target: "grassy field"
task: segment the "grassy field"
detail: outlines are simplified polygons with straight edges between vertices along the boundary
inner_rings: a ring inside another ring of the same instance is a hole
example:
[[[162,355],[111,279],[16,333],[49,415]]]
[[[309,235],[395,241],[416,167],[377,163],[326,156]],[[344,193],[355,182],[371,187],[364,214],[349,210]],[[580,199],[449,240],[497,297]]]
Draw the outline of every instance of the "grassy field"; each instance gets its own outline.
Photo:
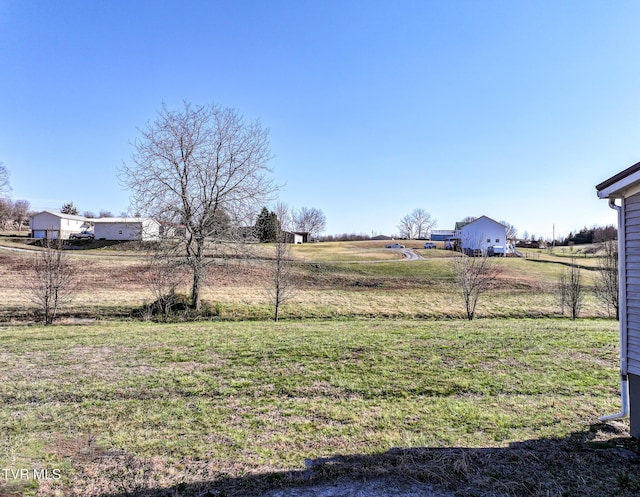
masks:
[[[448,251],[415,249],[424,259],[416,261],[401,260],[399,251],[384,249],[384,242],[311,243],[293,247],[294,268],[297,281],[297,294],[282,310],[282,317],[289,318],[381,317],[410,318],[415,317],[444,318],[464,316],[464,306],[454,279],[452,253]],[[78,293],[66,314],[74,317],[105,318],[140,317],[140,309],[153,298],[142,281],[144,262],[139,251],[106,248],[84,251],[69,251],[78,276]],[[558,248],[554,254],[548,251],[529,251],[524,258],[509,258],[498,261],[502,271],[491,292],[482,298],[477,312],[479,317],[520,317],[559,316],[561,311],[556,298],[556,285],[561,272],[566,269],[570,259],[558,253]],[[253,259],[234,260],[213,268],[204,297],[215,311],[215,317],[223,319],[267,319],[271,312],[265,289],[268,284],[271,246],[255,246]],[[31,252],[0,250],[0,320],[28,320],[34,311],[24,276],[28,272],[34,256]],[[585,286],[585,300],[581,315],[585,317],[605,317],[609,314],[594,298],[590,290],[597,258],[591,255],[579,259]],[[181,291],[188,292],[189,278],[185,273]]]
[[[617,410],[617,325],[610,320],[502,319],[429,321],[425,320],[363,320],[166,324],[114,322],[85,326],[27,327],[15,326],[0,328],[2,336],[0,396],[0,468],[41,468],[60,471],[61,479],[40,482],[40,495],[128,495],[145,488],[183,489],[183,495],[203,495],[204,488],[247,495],[250,488],[287,485],[286,472],[304,470],[305,461],[342,455],[383,461],[391,448],[416,449],[468,448],[467,458],[481,449],[503,451],[513,442],[565,443],[577,434],[597,434],[596,417]],[[632,467],[623,464],[601,484],[622,492],[640,482]],[[414,468],[415,477],[454,489],[456,481]],[[36,482],[5,482],[5,491],[34,492]],[[507,475],[495,475],[493,481],[479,479],[474,483],[493,493]],[[314,479],[337,478],[342,470],[329,468]],[[599,444],[615,447],[610,433]],[[564,490],[579,490],[579,481],[571,481]],[[589,464],[582,471],[600,471]],[[541,477],[554,473],[550,465]],[[504,492],[491,495],[521,495]]]
[[[432,483],[459,495],[523,496],[631,496],[640,491],[636,443],[629,439],[626,423],[597,424],[598,416],[619,410],[617,325],[589,292],[598,258],[588,250],[579,259],[587,294],[580,321],[562,318],[555,294],[556,282],[575,254],[529,250],[523,258],[496,260],[502,269],[491,290],[481,298],[475,322],[465,322],[463,304],[454,280],[452,252],[422,249],[418,241],[412,246],[424,259],[409,262],[380,242],[310,244],[292,247],[297,294],[282,310],[283,323],[269,322],[272,310],[265,296],[272,247],[257,246],[253,257],[214,266],[205,295],[210,314],[200,322],[144,323],[141,308],[152,299],[143,282],[144,260],[134,247],[124,246],[68,251],[78,277],[77,295],[56,327],[35,325],[25,280],[34,256],[19,239],[0,252],[0,333],[3,345],[0,356],[0,495],[80,496],[255,495],[266,489],[355,478],[367,480],[385,477]],[[53,478],[37,480],[12,477],[29,468],[56,472]],[[181,291],[188,291],[188,277],[185,273]]]

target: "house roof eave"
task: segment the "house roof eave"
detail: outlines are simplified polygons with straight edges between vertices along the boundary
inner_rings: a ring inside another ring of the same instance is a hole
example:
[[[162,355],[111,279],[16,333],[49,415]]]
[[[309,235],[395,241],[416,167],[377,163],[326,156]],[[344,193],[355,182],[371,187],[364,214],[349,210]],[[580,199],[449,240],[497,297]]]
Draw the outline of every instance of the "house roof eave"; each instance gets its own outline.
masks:
[[[599,184],[595,187],[599,198],[603,199],[612,198],[620,198],[624,197],[626,192],[640,182],[640,162],[639,162],[620,172]]]

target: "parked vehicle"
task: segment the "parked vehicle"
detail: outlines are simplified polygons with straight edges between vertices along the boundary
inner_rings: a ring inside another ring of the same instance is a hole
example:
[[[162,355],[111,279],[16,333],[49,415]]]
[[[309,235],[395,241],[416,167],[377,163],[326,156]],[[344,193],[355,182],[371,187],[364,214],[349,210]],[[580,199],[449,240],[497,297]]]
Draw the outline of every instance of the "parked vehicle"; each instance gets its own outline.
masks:
[[[395,248],[397,249],[401,248],[405,248],[405,246],[401,244],[397,243],[392,243],[394,244],[388,244],[387,243],[386,248]]]
[[[488,255],[491,256],[501,256],[499,257],[505,256],[505,248],[502,246],[494,245],[494,246],[488,248]]]
[[[431,242],[427,242],[424,244],[424,248],[427,249],[435,249],[436,247],[437,246],[433,243]]]
[[[80,240],[81,239],[94,239],[94,233],[89,231],[81,231],[83,232],[75,233],[70,235],[70,239]]]

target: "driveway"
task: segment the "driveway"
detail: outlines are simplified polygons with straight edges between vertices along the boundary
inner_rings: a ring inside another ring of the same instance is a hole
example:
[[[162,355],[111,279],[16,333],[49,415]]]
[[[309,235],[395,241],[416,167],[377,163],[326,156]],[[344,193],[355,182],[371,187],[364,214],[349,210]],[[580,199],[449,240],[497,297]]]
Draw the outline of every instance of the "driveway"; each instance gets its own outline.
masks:
[[[413,249],[407,248],[403,248],[405,249],[399,249],[405,258],[405,260],[418,260],[423,259],[423,257],[415,252]]]

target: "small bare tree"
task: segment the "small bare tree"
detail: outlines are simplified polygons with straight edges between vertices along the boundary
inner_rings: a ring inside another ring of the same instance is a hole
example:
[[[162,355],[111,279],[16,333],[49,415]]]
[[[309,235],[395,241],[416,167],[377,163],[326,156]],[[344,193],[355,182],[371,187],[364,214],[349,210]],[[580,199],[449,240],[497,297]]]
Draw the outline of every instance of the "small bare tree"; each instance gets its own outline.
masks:
[[[461,291],[465,304],[466,312],[468,320],[473,320],[479,296],[488,291],[500,272],[500,268],[495,259],[490,257],[486,250],[481,255],[476,257],[462,253],[454,261],[454,270],[457,283]]]
[[[61,307],[71,301],[76,290],[74,269],[62,247],[62,242],[58,240],[43,239],[43,250],[37,252],[34,258],[31,277],[27,279],[29,292],[33,301],[38,307],[45,324],[49,325],[53,324]]]
[[[579,267],[576,263],[575,258],[572,258],[570,267],[564,270],[559,278],[558,287],[558,297],[561,309],[563,315],[567,306],[572,318],[574,320],[578,317],[583,301],[583,288],[581,278],[581,272]]]
[[[166,321],[170,315],[177,300],[177,295],[176,291],[179,285],[181,278],[181,266],[174,258],[170,257],[171,247],[171,240],[163,240],[158,242],[148,251],[145,270],[143,274],[143,280],[146,286],[150,291],[154,300],[149,310],[152,313],[160,315],[162,320]]]
[[[279,318],[280,306],[295,295],[295,284],[292,266],[291,244],[289,242],[287,231],[291,223],[289,212],[287,206],[282,203],[278,203],[275,210],[276,215],[278,222],[276,240],[274,247],[274,257],[270,285],[268,293],[270,300],[274,307],[274,321],[278,322]]]
[[[607,240],[602,243],[603,254],[598,261],[598,269],[594,281],[594,294],[606,307],[610,315],[612,310],[615,315],[615,319],[619,319],[619,295],[618,272],[618,245],[617,240]]]

